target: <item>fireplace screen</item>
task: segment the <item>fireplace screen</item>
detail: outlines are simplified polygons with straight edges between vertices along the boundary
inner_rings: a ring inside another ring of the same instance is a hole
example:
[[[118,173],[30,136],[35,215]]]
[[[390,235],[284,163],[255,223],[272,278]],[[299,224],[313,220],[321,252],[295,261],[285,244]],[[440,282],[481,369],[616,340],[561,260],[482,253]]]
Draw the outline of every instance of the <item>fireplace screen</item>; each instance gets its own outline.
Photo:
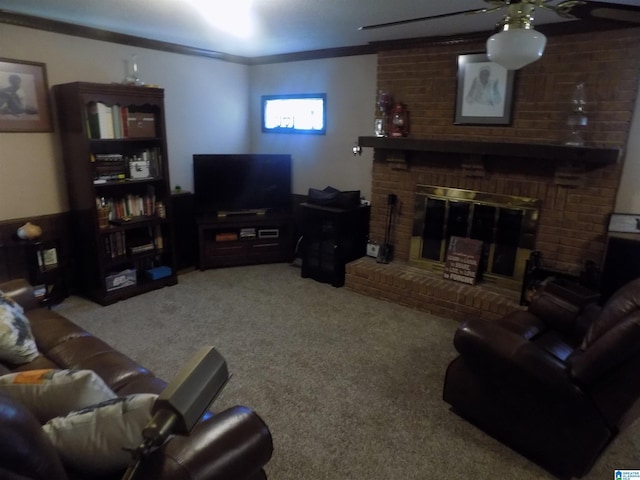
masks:
[[[532,198],[493,194],[453,188],[417,185],[415,201],[415,213],[411,243],[411,264],[439,272],[442,271],[450,238],[454,236],[476,239],[483,241],[483,248],[480,269],[483,280],[520,289],[526,262],[533,248],[540,201]]]

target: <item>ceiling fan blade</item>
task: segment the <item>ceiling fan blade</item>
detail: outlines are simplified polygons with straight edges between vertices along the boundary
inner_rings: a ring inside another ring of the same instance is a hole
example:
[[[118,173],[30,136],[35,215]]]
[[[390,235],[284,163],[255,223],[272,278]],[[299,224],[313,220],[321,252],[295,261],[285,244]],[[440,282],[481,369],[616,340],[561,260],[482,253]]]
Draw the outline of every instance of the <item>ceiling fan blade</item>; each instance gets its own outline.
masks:
[[[640,6],[617,4],[606,2],[565,0],[556,5],[556,9],[562,16],[566,15],[580,19],[587,20],[599,19],[619,21],[629,23],[636,23],[640,24]]]
[[[445,18],[460,15],[467,14],[486,13],[503,7],[504,5],[499,7],[475,9],[442,14],[435,15],[403,20],[389,22],[378,24],[362,26],[357,29],[361,30],[368,30],[401,25],[418,22],[435,19]]]

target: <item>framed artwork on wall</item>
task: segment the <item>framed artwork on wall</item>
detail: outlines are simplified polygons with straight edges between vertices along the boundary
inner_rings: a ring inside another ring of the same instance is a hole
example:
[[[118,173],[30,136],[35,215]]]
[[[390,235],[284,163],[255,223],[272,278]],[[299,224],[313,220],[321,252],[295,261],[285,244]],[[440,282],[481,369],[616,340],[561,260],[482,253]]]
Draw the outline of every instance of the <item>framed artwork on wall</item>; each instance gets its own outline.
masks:
[[[45,64],[11,59],[0,58],[0,132],[47,132],[52,131],[52,124]]]
[[[318,94],[301,94],[267,95],[262,96],[262,133],[289,133],[326,135],[327,96],[324,92]]]
[[[509,125],[511,121],[514,76],[514,72],[490,61],[484,52],[476,54],[466,54],[458,56],[457,92],[454,124],[463,125]]]
[[[640,233],[640,215],[636,214],[630,214],[612,213],[610,219],[608,230],[609,232],[628,233]]]

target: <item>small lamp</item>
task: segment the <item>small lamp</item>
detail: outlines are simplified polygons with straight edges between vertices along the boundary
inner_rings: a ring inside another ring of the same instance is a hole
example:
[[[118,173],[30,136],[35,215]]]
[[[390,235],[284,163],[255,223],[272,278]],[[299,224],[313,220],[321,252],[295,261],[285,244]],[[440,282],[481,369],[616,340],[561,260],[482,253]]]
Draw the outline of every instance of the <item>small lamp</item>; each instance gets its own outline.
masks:
[[[523,3],[510,4],[508,14],[502,22],[501,31],[491,36],[486,42],[487,55],[490,60],[510,70],[516,70],[536,61],[543,55],[546,44],[546,36],[532,28],[533,17],[531,15],[535,7],[528,3]]]

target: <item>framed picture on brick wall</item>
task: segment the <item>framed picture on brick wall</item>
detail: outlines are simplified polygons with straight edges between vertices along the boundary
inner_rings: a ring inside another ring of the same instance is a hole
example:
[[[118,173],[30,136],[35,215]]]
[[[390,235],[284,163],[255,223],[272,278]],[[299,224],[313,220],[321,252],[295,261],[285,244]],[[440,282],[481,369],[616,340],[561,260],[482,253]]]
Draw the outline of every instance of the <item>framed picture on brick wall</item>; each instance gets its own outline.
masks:
[[[628,233],[640,233],[640,214],[628,214],[612,213],[610,219],[608,230],[609,232]]]
[[[515,72],[490,61],[485,53],[458,55],[457,93],[454,124],[463,125],[509,125],[511,121],[514,77]]]

